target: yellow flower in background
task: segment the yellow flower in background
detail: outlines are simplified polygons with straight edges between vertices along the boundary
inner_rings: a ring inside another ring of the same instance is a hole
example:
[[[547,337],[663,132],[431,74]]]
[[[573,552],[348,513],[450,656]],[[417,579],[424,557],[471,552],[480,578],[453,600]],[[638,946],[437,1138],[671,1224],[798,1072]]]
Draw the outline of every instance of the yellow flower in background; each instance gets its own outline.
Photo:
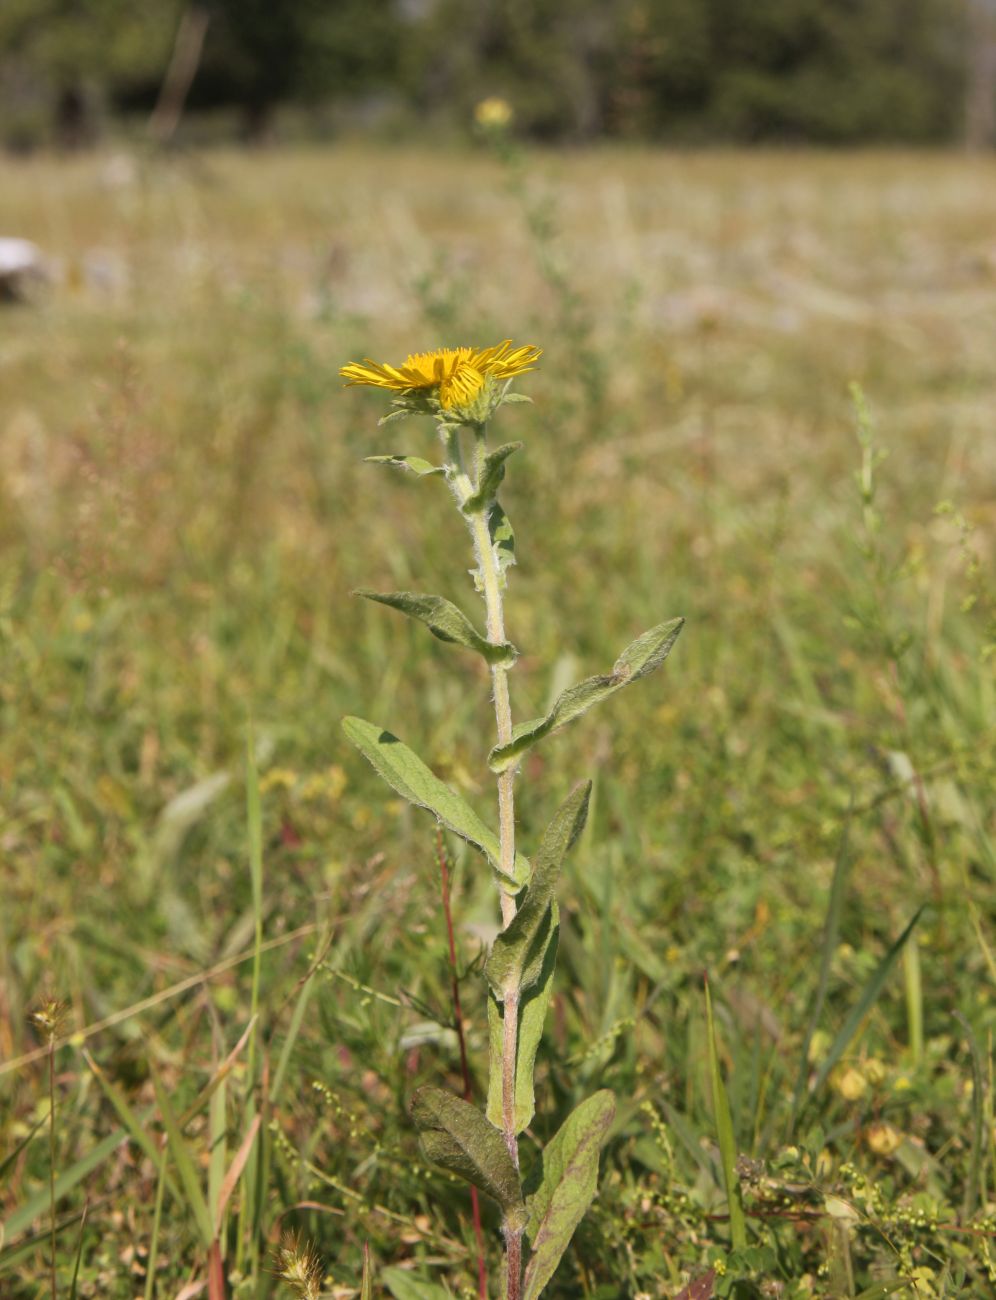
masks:
[[[409,355],[401,367],[377,363],[366,357],[362,363],[351,363],[341,368],[340,375],[348,381],[346,386],[365,385],[383,388],[399,394],[424,393],[428,395],[435,393],[443,410],[468,406],[479,394],[488,378],[504,380],[532,369],[542,350],[531,345],[514,347],[511,340],[506,339],[496,346],[482,349],[468,347],[446,348]]]
[[[861,1098],[867,1090],[868,1082],[864,1075],[857,1069],[853,1067],[848,1067],[836,1076],[835,1083],[836,1088],[840,1095],[849,1101],[855,1101]]]
[[[868,1146],[875,1154],[887,1158],[892,1156],[903,1143],[903,1136],[894,1126],[885,1121],[877,1121],[869,1126],[864,1134]]]
[[[500,130],[510,126],[514,116],[514,110],[507,100],[498,96],[490,96],[478,102],[474,110],[474,117],[477,125],[485,129]]]

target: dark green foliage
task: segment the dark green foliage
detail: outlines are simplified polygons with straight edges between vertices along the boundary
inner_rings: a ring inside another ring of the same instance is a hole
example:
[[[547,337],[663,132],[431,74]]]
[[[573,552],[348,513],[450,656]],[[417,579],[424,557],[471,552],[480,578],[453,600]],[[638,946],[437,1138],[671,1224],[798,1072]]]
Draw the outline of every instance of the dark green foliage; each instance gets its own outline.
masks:
[[[210,0],[207,39],[190,95],[190,109],[236,108],[248,133],[268,131],[274,109],[287,104],[323,110],[314,125],[382,120],[421,130],[427,114],[435,125],[465,128],[475,103],[485,94],[501,94],[514,105],[518,130],[540,140],[590,139],[601,135],[686,141],[940,141],[953,139],[962,131],[964,65],[968,50],[963,6],[940,0],[630,0],[611,5],[598,0],[440,0],[402,4],[387,0]],[[183,6],[179,0],[136,6],[113,0],[9,0],[0,10],[0,105],[6,109],[8,141],[30,128],[31,112],[54,113],[72,90],[92,130],[99,106],[148,111],[159,89]]]

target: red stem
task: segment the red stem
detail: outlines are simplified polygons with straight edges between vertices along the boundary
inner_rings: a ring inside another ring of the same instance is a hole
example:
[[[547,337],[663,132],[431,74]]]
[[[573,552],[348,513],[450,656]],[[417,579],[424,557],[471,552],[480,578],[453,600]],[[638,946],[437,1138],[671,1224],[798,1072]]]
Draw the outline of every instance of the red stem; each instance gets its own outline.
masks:
[[[463,1018],[458,985],[456,951],[450,901],[448,859],[441,829],[437,824],[436,833],[436,855],[440,871],[442,899],[448,939],[454,1021],[458,1038],[463,1086],[464,1100],[471,1102],[473,1091],[467,1056]],[[479,1200],[477,1188],[472,1185],[470,1189],[473,1226],[477,1250],[478,1300],[487,1300],[487,1278],[484,1243]]]

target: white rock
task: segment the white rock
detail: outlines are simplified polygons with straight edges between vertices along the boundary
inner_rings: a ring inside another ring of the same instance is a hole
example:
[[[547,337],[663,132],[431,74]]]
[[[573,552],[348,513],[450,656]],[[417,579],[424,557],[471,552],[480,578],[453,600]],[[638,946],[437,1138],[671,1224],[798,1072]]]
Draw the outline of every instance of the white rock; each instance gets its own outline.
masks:
[[[46,280],[48,276],[45,261],[40,249],[33,242],[20,238],[0,236],[0,300],[21,301],[27,297],[31,287]]]

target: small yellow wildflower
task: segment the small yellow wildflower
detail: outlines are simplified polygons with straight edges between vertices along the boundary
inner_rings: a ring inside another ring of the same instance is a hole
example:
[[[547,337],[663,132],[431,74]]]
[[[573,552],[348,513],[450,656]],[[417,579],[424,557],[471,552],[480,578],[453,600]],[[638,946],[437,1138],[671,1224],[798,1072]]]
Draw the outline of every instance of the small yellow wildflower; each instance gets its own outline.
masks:
[[[896,1152],[903,1142],[903,1136],[894,1126],[885,1121],[877,1121],[869,1126],[865,1132],[865,1139],[870,1149],[877,1155],[884,1157],[890,1157]]]
[[[872,1057],[866,1060],[863,1064],[863,1072],[868,1081],[874,1086],[880,1085],[884,1081],[887,1071],[884,1063],[877,1058]]]
[[[475,122],[484,129],[500,130],[510,126],[514,116],[514,110],[507,100],[499,96],[490,96],[478,102],[474,110]]]
[[[835,1081],[837,1090],[843,1098],[849,1101],[855,1101],[861,1098],[867,1090],[868,1082],[864,1075],[854,1067],[848,1067],[838,1074]]]
[[[530,345],[514,347],[511,340],[506,339],[496,346],[482,349],[469,347],[441,348],[428,352],[409,355],[403,365],[397,367],[365,358],[362,363],[351,363],[341,368],[340,373],[349,385],[367,385],[383,388],[402,395],[421,394],[437,396],[443,410],[467,406],[478,396],[488,379],[504,380],[532,369],[542,350]]]

